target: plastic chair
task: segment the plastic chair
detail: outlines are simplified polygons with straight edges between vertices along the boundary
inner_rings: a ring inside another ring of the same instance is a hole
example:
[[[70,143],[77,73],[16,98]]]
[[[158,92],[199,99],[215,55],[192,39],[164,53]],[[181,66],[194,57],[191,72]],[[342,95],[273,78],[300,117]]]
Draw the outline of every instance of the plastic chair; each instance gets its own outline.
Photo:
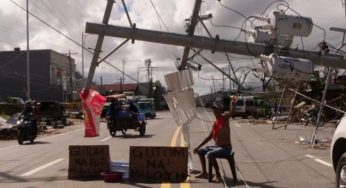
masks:
[[[236,182],[237,182],[237,178],[235,162],[234,157],[234,153],[233,151],[228,155],[223,157],[215,158],[218,159],[226,159],[228,161],[233,177],[233,181]],[[208,166],[209,168],[208,179],[210,183],[212,180],[212,170],[213,166],[209,160]]]

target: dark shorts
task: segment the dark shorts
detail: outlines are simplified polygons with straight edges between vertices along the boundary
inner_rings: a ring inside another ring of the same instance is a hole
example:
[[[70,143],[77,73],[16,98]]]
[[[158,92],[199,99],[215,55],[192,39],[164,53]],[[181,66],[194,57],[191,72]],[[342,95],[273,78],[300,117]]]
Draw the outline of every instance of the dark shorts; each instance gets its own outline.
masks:
[[[201,148],[197,150],[198,155],[202,156],[206,156],[208,158],[222,158],[226,157],[230,155],[232,151],[232,148],[228,146],[218,146],[214,145],[216,146],[208,146]]]

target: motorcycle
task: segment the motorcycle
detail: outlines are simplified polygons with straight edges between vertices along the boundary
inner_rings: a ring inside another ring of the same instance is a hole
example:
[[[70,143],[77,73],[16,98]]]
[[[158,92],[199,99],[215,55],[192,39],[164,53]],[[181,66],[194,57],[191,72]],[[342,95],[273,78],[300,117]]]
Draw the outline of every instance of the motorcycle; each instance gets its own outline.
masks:
[[[17,126],[17,136],[18,144],[22,145],[24,141],[30,141],[32,144],[37,136],[37,131],[34,126],[34,119],[32,115],[21,115],[18,120],[16,124]]]
[[[311,124],[315,126],[317,123],[318,114],[318,110],[314,109],[315,110],[306,111],[308,112],[303,112],[303,117],[301,118],[301,122],[306,126],[311,123]],[[325,121],[325,117],[324,114],[321,114],[320,119],[319,126],[323,126]]]

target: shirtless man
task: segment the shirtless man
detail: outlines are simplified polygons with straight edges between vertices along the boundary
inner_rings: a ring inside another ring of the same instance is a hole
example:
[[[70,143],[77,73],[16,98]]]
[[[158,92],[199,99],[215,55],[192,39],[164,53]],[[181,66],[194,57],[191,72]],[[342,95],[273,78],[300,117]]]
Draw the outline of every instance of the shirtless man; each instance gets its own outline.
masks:
[[[231,113],[227,112],[223,113],[222,106],[215,103],[212,107],[216,119],[211,132],[192,152],[197,153],[200,159],[202,167],[202,172],[195,178],[207,178],[206,163],[205,155],[215,168],[216,174],[215,178],[212,180],[215,182],[221,182],[221,176],[218,165],[216,159],[217,158],[225,156],[230,155],[232,150],[232,146],[230,136],[230,128],[229,121],[230,117],[232,117],[235,112],[235,105],[237,100],[233,98],[232,103],[232,107]],[[212,139],[215,141],[215,145],[211,146],[207,146],[202,148],[200,148]]]

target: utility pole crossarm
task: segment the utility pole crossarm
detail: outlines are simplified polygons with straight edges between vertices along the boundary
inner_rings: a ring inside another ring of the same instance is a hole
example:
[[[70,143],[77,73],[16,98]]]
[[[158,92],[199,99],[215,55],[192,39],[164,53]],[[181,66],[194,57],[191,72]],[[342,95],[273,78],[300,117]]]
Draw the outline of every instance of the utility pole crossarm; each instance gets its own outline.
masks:
[[[213,39],[208,37],[198,36],[192,36],[181,34],[148,30],[142,29],[100,24],[96,23],[86,23],[86,32],[92,34],[101,34],[107,36],[138,40],[157,43],[173,45],[186,47],[203,49],[218,52],[225,52],[244,55],[258,56],[265,53],[268,47],[263,44],[255,43],[250,43],[217,39]],[[296,49],[280,49],[280,53],[277,55],[285,54],[283,55],[298,58],[310,59],[315,65],[328,66],[335,68],[339,68],[346,69],[346,61],[343,56],[334,54],[328,54],[321,57],[319,52],[308,51]]]

